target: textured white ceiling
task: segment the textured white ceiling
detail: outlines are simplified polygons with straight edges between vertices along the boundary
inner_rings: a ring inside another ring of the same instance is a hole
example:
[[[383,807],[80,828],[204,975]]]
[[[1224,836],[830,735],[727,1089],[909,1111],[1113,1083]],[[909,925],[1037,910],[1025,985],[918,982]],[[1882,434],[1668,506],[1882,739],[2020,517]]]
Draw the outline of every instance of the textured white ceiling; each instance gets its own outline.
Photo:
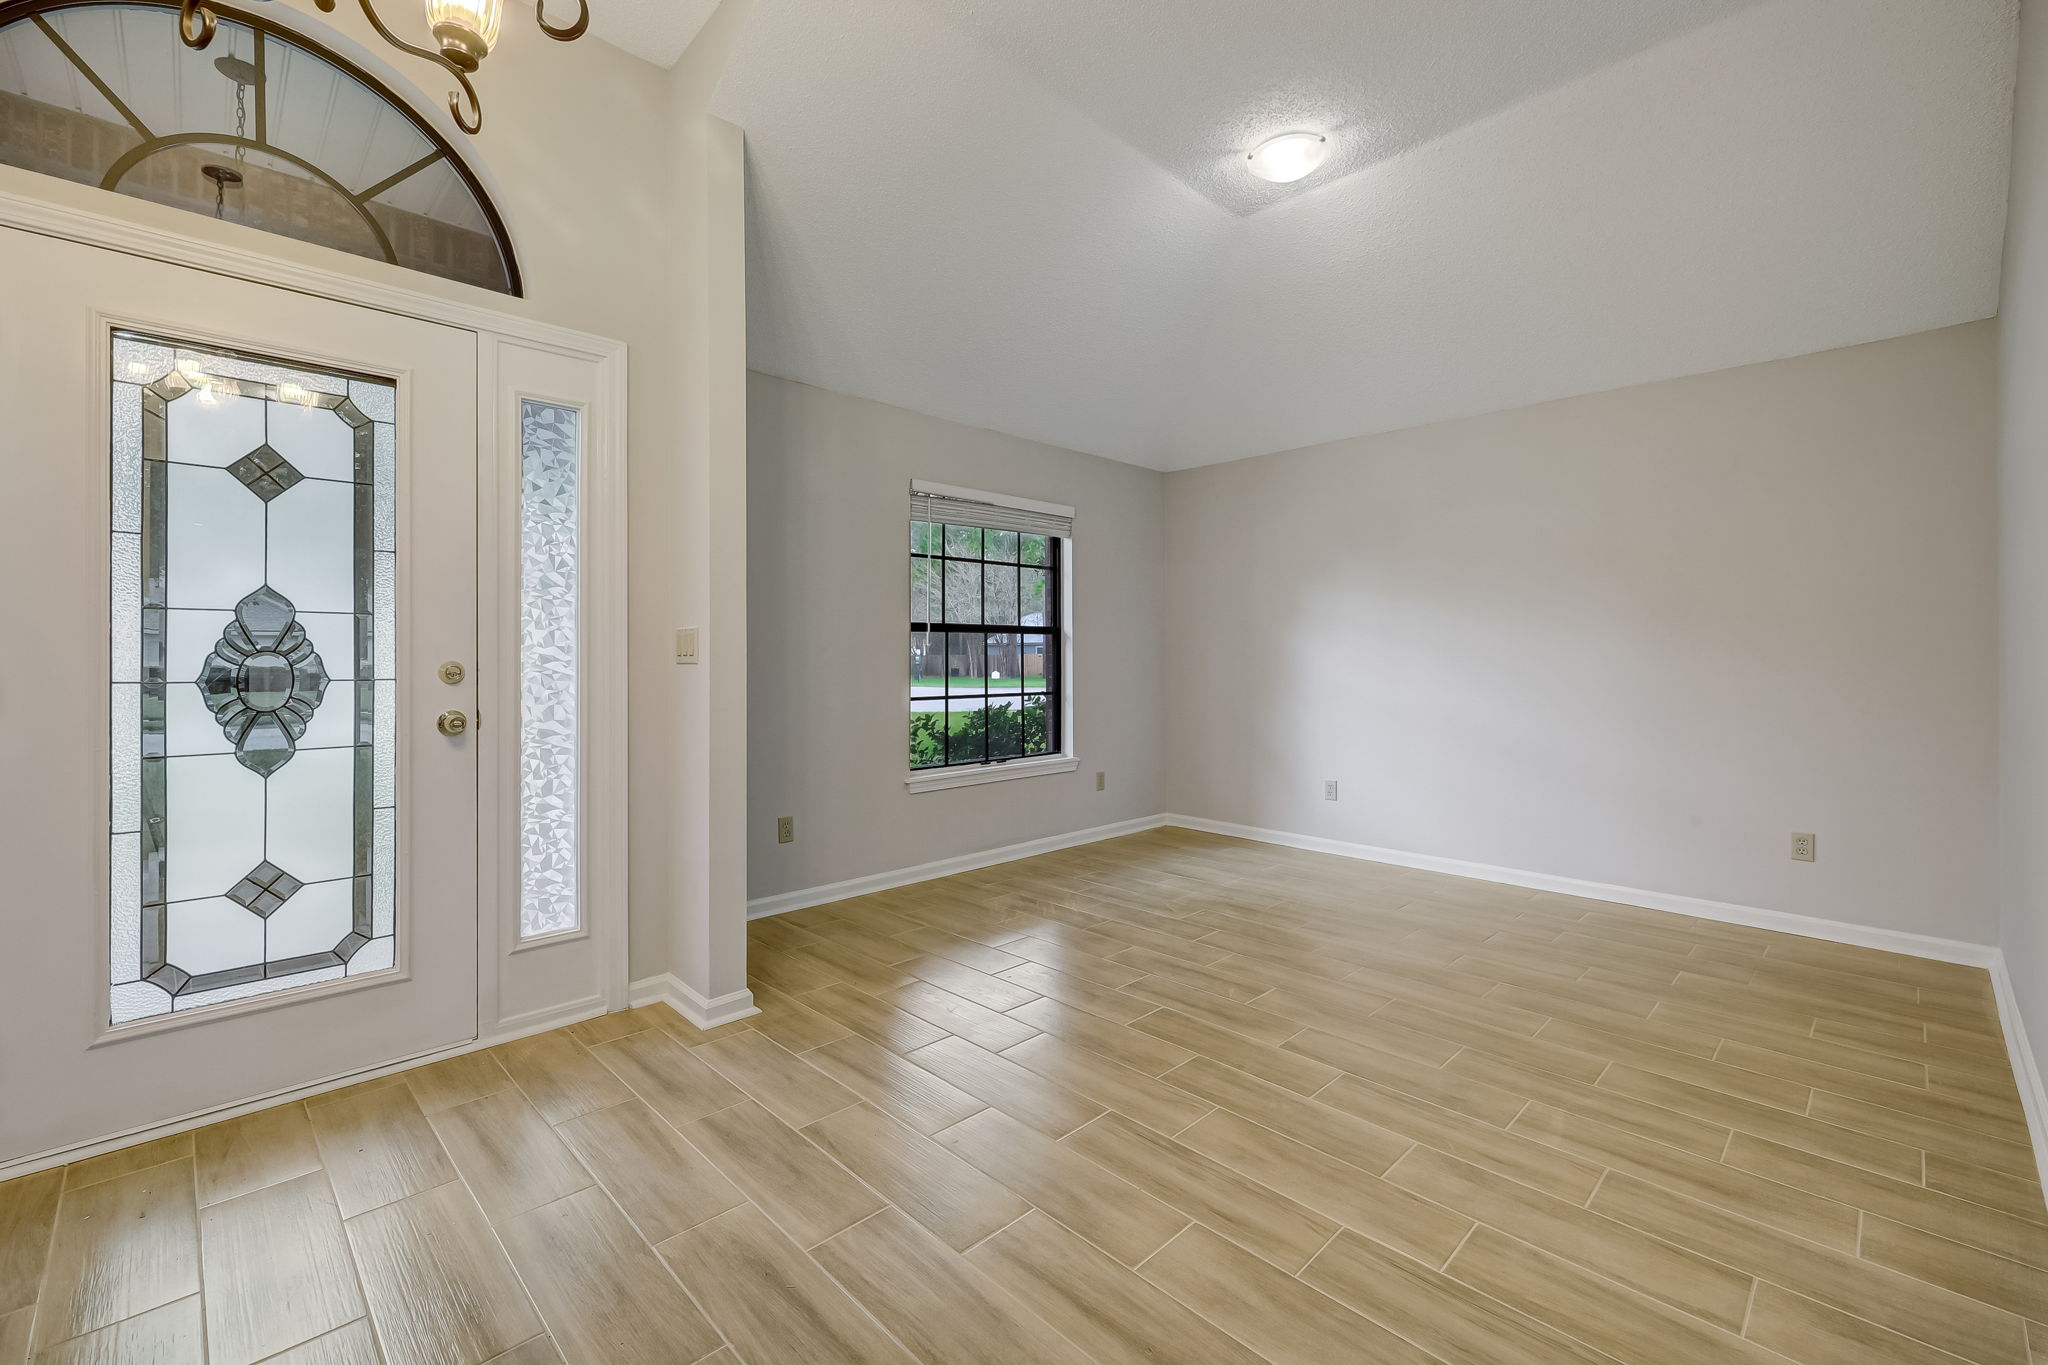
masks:
[[[1161,468],[1183,467],[1891,336],[1986,316],[1995,311],[2007,151],[2015,0],[1160,0],[726,0],[743,6],[741,31],[712,108],[747,131],[750,175],[750,349],[758,369],[981,426]],[[1234,165],[1253,140],[1304,122],[1332,131],[1338,164],[1291,188],[1261,188]]]
[[[1261,0],[1033,0],[923,0],[927,7],[975,37],[1222,207],[1248,214],[1292,196],[1297,187],[1273,185],[1244,173],[1245,151],[1278,131],[1305,129],[1330,136],[1333,154],[1317,178],[1325,184],[1685,31],[1728,16],[1761,0]]]

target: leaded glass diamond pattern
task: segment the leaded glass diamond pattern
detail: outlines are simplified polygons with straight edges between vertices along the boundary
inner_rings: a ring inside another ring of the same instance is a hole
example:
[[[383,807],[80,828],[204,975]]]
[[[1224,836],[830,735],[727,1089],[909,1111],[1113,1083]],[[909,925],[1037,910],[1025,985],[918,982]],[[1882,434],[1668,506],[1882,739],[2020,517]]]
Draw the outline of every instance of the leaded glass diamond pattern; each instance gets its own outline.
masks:
[[[266,859],[226,893],[227,897],[259,916],[266,918],[284,905],[304,884]]]
[[[531,937],[571,931],[581,926],[577,882],[579,527],[580,413],[574,409],[528,400],[522,403],[521,798],[521,936]]]
[[[230,464],[227,471],[267,503],[303,480],[305,475],[266,443]]]
[[[114,338],[112,474],[112,760],[109,1020],[119,1024],[393,968],[395,960],[395,707],[383,703],[394,676],[395,583],[395,500],[376,495],[391,486],[397,446],[391,385],[126,334]],[[195,733],[209,712],[232,751]],[[343,677],[334,681],[313,641],[318,637]],[[356,723],[328,724],[336,710]]]

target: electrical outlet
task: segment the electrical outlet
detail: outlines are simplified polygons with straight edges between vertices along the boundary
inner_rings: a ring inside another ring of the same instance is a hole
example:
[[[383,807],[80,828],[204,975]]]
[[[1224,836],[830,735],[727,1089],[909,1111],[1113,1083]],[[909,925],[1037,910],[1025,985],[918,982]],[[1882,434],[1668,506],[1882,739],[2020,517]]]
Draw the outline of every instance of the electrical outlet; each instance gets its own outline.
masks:
[[[1339,784],[1337,780],[1327,780],[1324,784],[1324,800],[1333,802],[1339,800]]]
[[[1095,789],[1103,792],[1106,788],[1106,773],[1102,771],[1098,771],[1095,775]]]
[[[677,665],[693,665],[699,662],[698,632],[697,628],[680,628],[676,630],[675,648]]]
[[[777,840],[779,844],[789,844],[794,842],[794,823],[793,816],[784,816],[777,819]]]
[[[1812,833],[1794,833],[1792,836],[1791,859],[1810,863],[1816,861],[1816,836]]]

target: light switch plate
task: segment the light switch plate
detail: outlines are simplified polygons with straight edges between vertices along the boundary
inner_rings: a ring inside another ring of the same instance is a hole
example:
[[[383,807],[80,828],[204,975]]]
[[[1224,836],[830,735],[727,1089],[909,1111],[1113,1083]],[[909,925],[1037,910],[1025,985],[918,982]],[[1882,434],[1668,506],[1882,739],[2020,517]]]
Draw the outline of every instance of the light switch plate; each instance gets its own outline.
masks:
[[[676,651],[676,663],[680,665],[696,664],[699,659],[697,628],[677,628],[675,641]]]

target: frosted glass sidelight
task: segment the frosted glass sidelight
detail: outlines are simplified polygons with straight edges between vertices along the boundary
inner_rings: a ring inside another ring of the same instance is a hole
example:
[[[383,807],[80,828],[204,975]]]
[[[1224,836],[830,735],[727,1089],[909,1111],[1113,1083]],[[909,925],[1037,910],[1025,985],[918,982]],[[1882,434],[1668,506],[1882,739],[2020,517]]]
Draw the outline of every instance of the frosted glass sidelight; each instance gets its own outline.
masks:
[[[522,402],[520,840],[521,862],[521,937],[571,932],[582,925],[578,880],[580,530],[581,414],[574,409],[528,400]]]
[[[371,668],[395,662],[396,582],[395,475],[395,391],[389,383],[117,333],[111,387],[109,895],[108,1020],[118,1025],[393,968],[396,927],[395,707],[372,694]]]

